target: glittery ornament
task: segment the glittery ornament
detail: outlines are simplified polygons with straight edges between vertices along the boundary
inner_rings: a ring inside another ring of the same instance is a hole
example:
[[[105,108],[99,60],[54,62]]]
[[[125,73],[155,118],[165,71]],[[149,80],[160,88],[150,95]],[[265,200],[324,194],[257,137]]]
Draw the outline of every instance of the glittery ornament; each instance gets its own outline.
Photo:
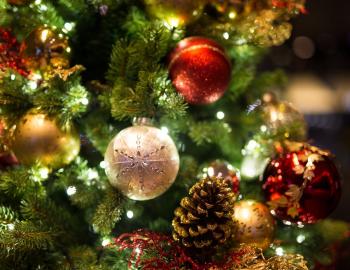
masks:
[[[126,196],[134,200],[149,200],[157,197],[164,193],[175,181],[179,168],[179,155],[173,140],[165,132],[144,122],[125,129],[118,133],[114,139],[110,143],[105,153],[106,173],[112,186],[116,187]]]
[[[234,241],[239,242],[237,243],[253,246],[258,248],[265,249],[269,247],[272,242],[274,237],[275,225],[275,221],[272,215],[271,215],[268,207],[262,203],[252,200],[242,200],[234,204],[234,212],[233,219],[235,223],[234,228],[235,226],[236,231],[234,237]]]
[[[341,183],[339,173],[328,152],[323,151],[316,147],[300,143],[286,143],[285,151],[270,162],[265,171],[263,179],[264,181],[263,188],[266,197],[267,203],[270,207],[272,214],[282,220],[297,223],[314,223],[321,219],[326,218],[335,208],[339,201],[341,193]]]
[[[265,9],[260,12],[250,14],[244,21],[240,27],[239,31],[245,39],[257,45],[265,47],[278,46],[284,43],[291,36],[292,26],[288,21],[288,19],[283,17],[285,14],[278,10]]]
[[[213,40],[202,37],[190,37],[181,41],[171,53],[169,57],[169,73],[174,86],[180,94],[182,94],[187,102],[193,104],[208,104],[216,101],[223,96],[229,85],[231,74],[231,64],[223,48]]]
[[[225,161],[220,160],[216,160],[212,162],[207,166],[206,166],[202,169],[203,175],[202,173],[201,177],[210,177],[208,178],[214,177],[225,180],[227,180],[231,187],[234,193],[238,193],[239,191],[240,179],[239,171],[236,169],[229,163]]]
[[[7,69],[11,69],[15,71],[21,75],[25,77],[30,74],[26,68],[26,61],[20,53],[20,44],[10,31],[0,27],[0,73]]]
[[[25,165],[33,165],[37,162],[41,165],[52,169],[59,168],[70,163],[79,154],[80,146],[80,140],[79,135],[76,131],[73,126],[69,127],[66,131],[62,129],[58,126],[57,119],[48,117],[48,116],[42,113],[37,113],[33,111],[30,111],[21,118],[16,126],[11,143],[11,148],[21,163]]]
[[[33,71],[37,70],[44,71],[49,70],[53,68],[69,68],[69,61],[70,49],[67,38],[63,34],[59,33],[54,30],[50,28],[45,26],[46,27],[40,27],[31,32],[21,45],[21,51],[29,60],[27,64],[28,69]]]
[[[261,101],[262,103],[260,107],[258,107],[258,111],[260,111],[262,115],[263,124],[262,131],[267,132],[272,136],[281,135],[286,139],[297,140],[302,140],[306,139],[307,125],[305,120],[303,114],[298,111],[291,103],[284,101],[279,101],[274,93],[265,93],[263,96]]]
[[[32,2],[34,0],[7,0],[7,2],[8,4],[20,6],[28,4]]]
[[[170,27],[175,27],[185,25],[193,21],[199,17],[202,13],[206,0],[144,0],[148,13],[152,16],[162,20]]]

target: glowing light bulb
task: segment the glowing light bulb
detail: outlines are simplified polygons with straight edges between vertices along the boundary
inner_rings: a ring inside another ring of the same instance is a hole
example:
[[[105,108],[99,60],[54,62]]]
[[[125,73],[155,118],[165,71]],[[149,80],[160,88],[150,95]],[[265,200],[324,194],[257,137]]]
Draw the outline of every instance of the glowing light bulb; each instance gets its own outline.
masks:
[[[305,236],[301,234],[302,235],[298,235],[296,239],[296,240],[299,244],[305,241],[306,237]]]
[[[69,186],[66,191],[67,195],[70,196],[74,195],[75,194],[77,190],[75,186]]]
[[[217,119],[221,120],[224,119],[225,115],[225,113],[221,111],[219,111],[219,113],[218,111],[216,115]]]
[[[128,210],[126,214],[129,219],[132,219],[134,216],[134,212],[130,210]]]
[[[276,247],[276,255],[279,256],[283,256],[284,255],[284,251],[282,247],[278,247],[277,249]]]

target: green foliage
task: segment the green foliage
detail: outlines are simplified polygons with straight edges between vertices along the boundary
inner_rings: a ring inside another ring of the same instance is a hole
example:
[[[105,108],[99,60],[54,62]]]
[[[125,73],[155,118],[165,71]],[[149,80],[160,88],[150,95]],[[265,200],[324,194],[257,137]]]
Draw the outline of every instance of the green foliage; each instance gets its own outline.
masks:
[[[105,196],[101,203],[99,204],[97,208],[92,222],[95,230],[105,235],[109,234],[112,230],[117,222],[120,221],[123,210],[124,197],[116,190],[110,187],[106,192]]]
[[[114,46],[111,55],[110,67],[106,77],[110,85],[113,85],[111,93],[105,93],[109,97],[112,116],[117,120],[140,116],[155,117],[157,113],[160,115],[165,114],[174,118],[183,116],[187,107],[184,102],[183,98],[177,94],[167,77],[167,73],[160,67],[160,62],[163,58],[167,54],[172,43],[172,32],[159,23],[146,24],[142,22],[132,28],[133,35],[127,40],[119,40]]]
[[[7,227],[10,226],[18,221],[18,216],[11,208],[3,206],[0,206],[0,231],[2,231],[9,228]]]

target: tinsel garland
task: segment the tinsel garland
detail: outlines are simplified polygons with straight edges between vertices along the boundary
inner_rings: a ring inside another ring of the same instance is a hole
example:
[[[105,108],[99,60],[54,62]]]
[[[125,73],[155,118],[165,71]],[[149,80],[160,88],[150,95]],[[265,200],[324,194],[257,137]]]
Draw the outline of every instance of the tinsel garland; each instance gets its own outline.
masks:
[[[11,34],[9,30],[0,27],[0,71],[4,71],[7,69],[11,69],[17,72],[22,76],[27,77],[29,73],[25,66],[26,60],[21,56],[20,51],[20,45],[16,38]]]
[[[300,13],[305,14],[307,13],[307,11],[304,5],[305,1],[303,0],[271,0],[271,5],[276,8],[284,8],[288,10],[289,12],[295,10],[299,11]]]
[[[200,270],[230,270],[234,269],[239,270],[307,270],[306,262],[302,256],[292,254],[265,259],[260,250],[249,247],[242,247],[241,249],[230,251],[221,261],[202,264],[196,261],[188,255],[186,249],[181,246],[177,243],[169,236],[159,233],[141,230],[135,232],[124,234],[115,239],[115,246],[118,251],[132,250],[128,262],[129,268],[134,267],[139,267],[145,270]]]

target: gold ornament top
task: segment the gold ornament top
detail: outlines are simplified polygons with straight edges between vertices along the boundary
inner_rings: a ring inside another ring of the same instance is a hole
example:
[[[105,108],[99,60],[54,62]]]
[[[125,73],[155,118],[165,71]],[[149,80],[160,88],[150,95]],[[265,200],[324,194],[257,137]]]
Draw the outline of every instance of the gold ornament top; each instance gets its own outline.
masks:
[[[22,52],[28,60],[27,67],[32,70],[36,70],[45,71],[52,68],[69,68],[69,62],[70,48],[68,43],[68,39],[61,33],[57,33],[56,31],[49,27],[44,26],[36,29],[32,32],[29,35],[21,45],[21,50]]]

